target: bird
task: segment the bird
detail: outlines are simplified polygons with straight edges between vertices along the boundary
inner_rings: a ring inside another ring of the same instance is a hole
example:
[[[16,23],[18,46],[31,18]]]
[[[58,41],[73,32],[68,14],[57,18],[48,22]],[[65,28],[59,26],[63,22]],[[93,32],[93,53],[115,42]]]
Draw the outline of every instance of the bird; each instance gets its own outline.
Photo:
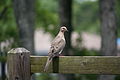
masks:
[[[44,71],[47,71],[49,66],[49,65],[54,57],[59,55],[59,53],[60,55],[63,50],[65,46],[66,42],[64,35],[65,32],[68,31],[66,27],[64,26],[63,25],[60,29],[60,30],[58,34],[53,40],[51,43],[50,50],[49,48],[48,56],[46,64],[44,68]]]

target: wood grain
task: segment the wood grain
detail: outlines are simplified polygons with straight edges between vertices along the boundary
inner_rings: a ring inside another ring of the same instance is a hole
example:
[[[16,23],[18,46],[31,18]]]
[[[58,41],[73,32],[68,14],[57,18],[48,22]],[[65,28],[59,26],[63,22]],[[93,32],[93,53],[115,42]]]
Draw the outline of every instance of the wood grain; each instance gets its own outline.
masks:
[[[16,48],[14,49],[13,49],[8,52],[7,61],[7,66],[8,76],[8,80],[30,80],[30,52],[27,50],[23,48]]]
[[[58,61],[57,57],[56,60],[57,60],[56,62],[57,66],[55,67],[53,66],[53,62],[51,63],[49,68],[47,72],[48,73],[56,73],[55,71],[57,71],[57,73],[73,73],[86,74],[120,74],[120,57],[118,56],[60,56]],[[47,58],[47,56],[32,56],[30,57],[31,63],[31,72],[34,73],[44,73],[44,68]],[[54,64],[55,66],[55,62],[54,60]],[[56,70],[56,68],[58,69],[60,70]]]

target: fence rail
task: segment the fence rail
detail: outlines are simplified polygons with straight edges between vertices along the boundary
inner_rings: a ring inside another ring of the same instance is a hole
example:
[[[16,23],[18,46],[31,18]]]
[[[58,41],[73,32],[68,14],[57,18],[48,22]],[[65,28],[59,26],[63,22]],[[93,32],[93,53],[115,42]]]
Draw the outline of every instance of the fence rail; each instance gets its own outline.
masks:
[[[54,58],[54,60],[50,66],[48,72],[51,73],[72,73],[87,74],[120,74],[120,57],[114,56],[61,56],[58,58]],[[30,57],[31,61],[31,72],[34,73],[44,73],[43,69],[47,59],[47,56],[32,56]]]
[[[23,48],[15,48],[17,49],[13,49],[8,52],[7,61],[8,76],[8,80],[30,80],[30,77],[32,73],[71,73],[88,74],[120,74],[120,57],[118,56],[62,56],[54,58],[52,62],[49,67],[49,68],[47,72],[42,71],[44,70],[44,68],[47,58],[47,56],[30,56],[30,52],[27,50]]]

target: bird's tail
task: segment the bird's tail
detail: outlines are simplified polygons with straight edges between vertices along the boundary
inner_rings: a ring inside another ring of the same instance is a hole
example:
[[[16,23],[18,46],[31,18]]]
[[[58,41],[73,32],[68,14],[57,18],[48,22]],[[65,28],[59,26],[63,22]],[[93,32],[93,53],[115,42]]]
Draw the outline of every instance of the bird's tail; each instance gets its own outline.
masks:
[[[47,71],[50,63],[52,60],[52,58],[48,57],[44,70],[45,71]]]

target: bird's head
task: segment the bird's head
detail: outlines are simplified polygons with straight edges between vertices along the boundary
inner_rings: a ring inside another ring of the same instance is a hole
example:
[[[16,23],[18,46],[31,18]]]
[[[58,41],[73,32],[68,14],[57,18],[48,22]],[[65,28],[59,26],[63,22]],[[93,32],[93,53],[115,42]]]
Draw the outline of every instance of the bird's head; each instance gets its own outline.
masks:
[[[63,32],[68,31],[66,27],[64,26],[60,28],[60,31]]]

